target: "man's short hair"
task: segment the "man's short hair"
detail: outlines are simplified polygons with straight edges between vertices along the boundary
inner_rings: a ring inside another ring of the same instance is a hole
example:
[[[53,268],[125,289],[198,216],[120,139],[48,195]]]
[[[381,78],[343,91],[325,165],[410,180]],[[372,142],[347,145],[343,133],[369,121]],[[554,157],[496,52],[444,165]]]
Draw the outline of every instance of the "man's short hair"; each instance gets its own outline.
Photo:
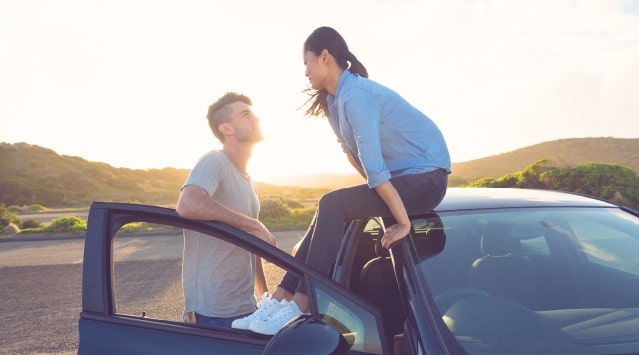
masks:
[[[231,117],[231,108],[227,105],[237,102],[242,102],[252,107],[252,100],[247,96],[234,92],[227,92],[215,102],[209,106],[207,117],[210,129],[220,142],[224,143],[224,137],[219,130],[219,124],[230,121]]]

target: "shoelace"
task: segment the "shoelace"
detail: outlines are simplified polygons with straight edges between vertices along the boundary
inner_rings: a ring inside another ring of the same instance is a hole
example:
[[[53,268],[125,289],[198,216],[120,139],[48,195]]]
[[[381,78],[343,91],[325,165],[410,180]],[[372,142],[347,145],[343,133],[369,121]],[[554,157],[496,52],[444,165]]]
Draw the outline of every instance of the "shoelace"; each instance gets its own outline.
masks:
[[[256,318],[260,318],[262,314],[271,312],[271,310],[277,306],[281,301],[273,300],[273,302],[267,302],[271,300],[272,299],[267,299],[269,300],[265,300],[263,304],[251,315]]]
[[[259,300],[256,303],[256,307],[259,309],[263,304],[264,306],[265,302],[269,300],[268,293],[266,292],[264,293],[263,293]]]
[[[294,305],[288,304],[282,308],[272,315],[268,320],[277,321],[285,320],[287,321],[291,319],[296,315],[300,313],[301,312],[297,312],[294,308]]]

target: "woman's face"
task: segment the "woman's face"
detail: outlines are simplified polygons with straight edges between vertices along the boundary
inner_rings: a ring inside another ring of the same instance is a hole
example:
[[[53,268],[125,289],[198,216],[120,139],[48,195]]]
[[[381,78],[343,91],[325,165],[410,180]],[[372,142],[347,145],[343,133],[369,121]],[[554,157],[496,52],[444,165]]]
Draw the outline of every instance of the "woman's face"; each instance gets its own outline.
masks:
[[[314,90],[322,90],[326,88],[326,82],[328,74],[328,67],[326,61],[322,59],[327,55],[325,54],[318,56],[312,51],[306,51],[304,54],[305,76],[309,79],[310,85]]]

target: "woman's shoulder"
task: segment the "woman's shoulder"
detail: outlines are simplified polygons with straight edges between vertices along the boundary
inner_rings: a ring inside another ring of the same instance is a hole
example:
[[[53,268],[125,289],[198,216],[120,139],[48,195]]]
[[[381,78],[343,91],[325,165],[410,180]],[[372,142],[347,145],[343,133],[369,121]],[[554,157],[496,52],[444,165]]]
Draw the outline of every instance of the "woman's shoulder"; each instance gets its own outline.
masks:
[[[351,76],[345,81],[341,91],[337,94],[341,99],[340,101],[346,100],[362,96],[391,97],[397,95],[397,93],[388,87],[372,79],[362,77],[356,74],[351,74]]]

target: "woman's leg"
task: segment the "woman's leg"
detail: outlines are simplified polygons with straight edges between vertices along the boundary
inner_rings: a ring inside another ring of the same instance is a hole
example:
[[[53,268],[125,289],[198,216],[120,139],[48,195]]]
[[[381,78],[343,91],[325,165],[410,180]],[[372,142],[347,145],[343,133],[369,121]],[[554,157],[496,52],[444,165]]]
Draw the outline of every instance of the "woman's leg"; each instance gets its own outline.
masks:
[[[284,298],[289,299],[295,292],[296,287],[299,283],[300,279],[297,275],[287,271],[283,277],[277,289],[273,294],[273,297],[280,300]],[[315,228],[317,217],[317,210],[310,224],[295,253],[295,257],[303,262],[306,262],[306,260],[312,235]]]
[[[327,275],[337,255],[344,233],[344,225],[347,220],[371,216],[384,217],[390,216],[390,211],[375,191],[366,185],[360,185],[330,192],[323,196],[320,200],[316,214],[295,256],[306,261],[307,265],[311,266]],[[447,173],[440,171],[429,173],[403,176],[391,180],[402,200],[409,215],[429,212],[439,204],[444,197],[447,186]],[[249,329],[264,334],[273,334],[297,314],[308,312],[309,304],[304,280],[300,280],[288,271],[275,294],[290,297],[291,290],[284,290],[283,286],[289,289],[295,278],[299,281],[291,302],[265,320],[254,322]]]
[[[389,209],[374,189],[370,189],[366,184],[352,187],[336,190],[326,194],[320,200],[314,223],[315,228],[307,234],[305,238],[310,239],[307,252],[306,263],[327,275],[337,255],[343,237],[345,221],[370,216],[389,217],[390,213]],[[428,212],[438,205],[444,197],[447,186],[447,172],[438,170],[430,173],[406,175],[390,179],[401,198],[409,215]],[[305,293],[305,282],[300,282],[296,291]]]

